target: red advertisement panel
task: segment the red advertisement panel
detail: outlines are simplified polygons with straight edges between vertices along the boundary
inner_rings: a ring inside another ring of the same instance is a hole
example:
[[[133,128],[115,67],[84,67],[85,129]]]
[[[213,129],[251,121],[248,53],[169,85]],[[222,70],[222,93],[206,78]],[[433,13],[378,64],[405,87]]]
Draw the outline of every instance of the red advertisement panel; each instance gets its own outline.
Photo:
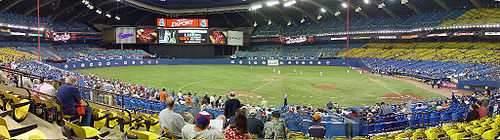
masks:
[[[172,28],[177,27],[208,27],[208,19],[173,19],[157,18],[157,26],[162,27],[168,27]]]

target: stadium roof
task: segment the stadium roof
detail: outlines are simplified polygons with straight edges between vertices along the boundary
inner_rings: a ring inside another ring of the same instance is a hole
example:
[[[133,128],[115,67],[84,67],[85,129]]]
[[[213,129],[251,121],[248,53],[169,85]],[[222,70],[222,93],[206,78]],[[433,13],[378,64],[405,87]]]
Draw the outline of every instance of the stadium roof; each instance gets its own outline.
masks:
[[[64,21],[68,22],[79,21],[89,23],[97,23],[119,25],[149,25],[154,26],[157,17],[170,18],[209,18],[209,26],[224,27],[232,27],[251,26],[256,22],[260,24],[266,24],[271,20],[272,24],[285,25],[289,22],[295,25],[320,22],[331,20],[338,20],[342,21],[346,19],[346,9],[341,5],[347,0],[298,0],[290,6],[283,6],[286,3],[294,0],[184,0],[71,0],[40,0],[41,12],[41,16],[48,17],[57,21]],[[500,3],[492,0],[350,0],[350,15],[351,19],[382,17],[394,17],[410,15],[418,15],[426,12],[459,9],[463,9],[497,7]],[[1,12],[9,12],[36,16],[36,1],[32,0],[2,0],[0,3]],[[280,3],[269,7],[266,3],[270,1],[278,1]],[[102,14],[97,14],[97,10],[102,11]],[[360,7],[360,11],[356,12],[357,7]],[[383,3],[384,7],[378,8]],[[115,19],[117,15],[120,20]],[[254,6],[261,5],[261,8]],[[106,14],[111,15],[106,18]],[[302,18],[305,22],[301,23]],[[317,18],[321,15],[320,19]],[[407,3],[401,3],[407,1]]]

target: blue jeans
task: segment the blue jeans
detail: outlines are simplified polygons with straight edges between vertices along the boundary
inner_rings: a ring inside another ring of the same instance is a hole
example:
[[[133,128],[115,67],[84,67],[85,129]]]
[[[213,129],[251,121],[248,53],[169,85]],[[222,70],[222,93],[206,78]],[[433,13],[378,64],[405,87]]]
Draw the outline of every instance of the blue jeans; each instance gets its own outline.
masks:
[[[92,114],[92,108],[90,107],[86,107],[85,110],[85,115],[83,116],[82,117],[80,124],[80,126],[90,126]],[[69,120],[75,120],[80,118],[80,116],[78,116],[76,108],[75,109],[71,111],[73,112],[68,112],[68,115],[75,115]]]

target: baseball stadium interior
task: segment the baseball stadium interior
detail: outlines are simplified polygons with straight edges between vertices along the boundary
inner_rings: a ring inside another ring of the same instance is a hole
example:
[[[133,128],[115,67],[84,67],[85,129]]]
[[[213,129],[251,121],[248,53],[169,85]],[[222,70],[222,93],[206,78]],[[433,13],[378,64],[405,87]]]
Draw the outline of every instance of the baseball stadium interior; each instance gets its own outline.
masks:
[[[498,139],[500,135],[500,0],[0,0],[0,139],[7,139]]]

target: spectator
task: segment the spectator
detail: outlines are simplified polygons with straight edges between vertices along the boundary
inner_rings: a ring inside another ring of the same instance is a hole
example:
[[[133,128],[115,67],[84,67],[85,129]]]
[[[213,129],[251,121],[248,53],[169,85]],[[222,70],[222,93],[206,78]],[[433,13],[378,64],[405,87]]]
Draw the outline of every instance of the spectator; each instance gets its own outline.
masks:
[[[185,102],[186,106],[191,106],[192,102],[191,97],[191,93],[187,93],[189,94],[186,96]]]
[[[235,123],[228,126],[224,133],[225,133],[225,138],[228,139],[248,139],[252,138],[250,135],[249,131],[248,133],[248,124],[245,111],[243,110],[245,109],[239,109],[235,112],[235,116],[234,119]]]
[[[381,105],[380,108],[380,115],[390,115],[394,114],[390,106],[385,104],[386,103],[382,102],[379,104]]]
[[[272,116],[271,120],[265,123],[264,128],[264,138],[269,139],[287,139],[287,133],[290,131],[286,128],[285,124],[284,119],[283,121],[280,117],[280,113],[278,111],[274,111],[273,113],[272,111]]]
[[[267,102],[264,97],[263,99],[262,97],[261,106],[263,108],[267,108],[268,107]]]
[[[477,109],[476,109],[478,113],[479,117],[479,119],[481,119],[485,117],[487,117],[487,109],[486,111],[485,107],[481,106],[481,102],[476,102],[475,105],[479,108]]]
[[[285,94],[284,97],[284,106],[287,106],[288,105],[287,100],[287,94]]]
[[[249,114],[250,116],[248,120],[248,129],[250,133],[250,134],[254,134],[258,136],[260,138],[264,137],[262,133],[264,125],[262,121],[261,120],[256,118],[258,114],[257,110],[253,108],[249,110]]]
[[[183,127],[185,126],[185,122],[183,117],[180,114],[173,112],[174,108],[175,100],[173,97],[169,97],[167,100],[168,107],[160,112],[158,120],[159,120],[160,126],[161,126],[166,129],[174,135],[170,137],[179,139],[183,138],[182,131]],[[184,117],[190,119],[189,121],[190,125],[194,120],[192,115],[188,113],[183,113]]]
[[[74,116],[70,119],[73,120],[79,119],[81,115],[82,117],[80,124],[82,126],[90,126],[91,120],[91,115],[92,110],[90,107],[86,107],[84,114],[82,111],[81,113],[77,111],[77,106],[82,105],[82,98],[81,100],[82,95],[80,93],[79,89],[73,86],[76,82],[76,77],[71,76],[66,78],[65,83],[65,84],[58,88],[57,97],[61,100],[63,109],[65,114]]]
[[[477,110],[478,108],[478,106],[474,104],[472,104],[469,109],[470,109],[469,113],[468,113],[466,118],[465,121],[468,122],[470,121],[479,119],[479,114]]]
[[[358,113],[353,109],[351,109],[351,113],[349,114],[349,118],[353,118],[358,117]]]
[[[193,104],[196,105],[200,102],[199,96],[198,98],[197,93],[194,93],[193,97],[192,98]]]
[[[223,139],[222,133],[221,132],[216,130],[209,127],[210,121],[210,114],[207,112],[203,111],[199,113],[198,113],[195,124],[189,124],[185,125],[182,129],[182,138],[187,139]]]
[[[210,104],[214,105],[215,103],[215,96],[217,95],[214,95],[209,97]]]
[[[55,96],[57,95],[57,92],[53,85],[54,85],[54,80],[52,76],[50,76],[45,79],[41,81],[45,81],[37,87],[37,91],[38,91],[45,94]],[[53,98],[46,99],[38,95],[39,98],[43,100],[51,101],[55,101],[54,100]],[[35,97],[37,96],[35,95],[34,95]]]
[[[202,98],[205,99],[206,103],[205,101],[205,104],[209,104],[210,103],[210,99],[206,93],[205,96]]]
[[[333,108],[333,103],[332,105],[331,101],[329,101],[326,106],[328,110],[332,110]]]
[[[9,80],[3,71],[0,70],[0,84],[3,85],[7,84]]]
[[[221,103],[222,100],[220,95],[219,97],[215,102],[216,109],[218,106],[219,108],[219,104]]]
[[[224,116],[229,119],[230,118],[233,116],[237,109],[241,108],[242,106],[242,105],[239,100],[235,98],[235,94],[234,92],[230,92],[230,99],[226,101],[224,105],[225,105],[224,110]]]
[[[313,123],[308,127],[308,131],[309,137],[319,138],[321,139],[325,138],[326,130],[326,126],[322,124],[321,123],[322,117],[317,113],[313,115]]]
[[[159,94],[160,100],[163,101],[167,101],[168,94],[167,96],[166,90],[164,87],[161,92]]]

